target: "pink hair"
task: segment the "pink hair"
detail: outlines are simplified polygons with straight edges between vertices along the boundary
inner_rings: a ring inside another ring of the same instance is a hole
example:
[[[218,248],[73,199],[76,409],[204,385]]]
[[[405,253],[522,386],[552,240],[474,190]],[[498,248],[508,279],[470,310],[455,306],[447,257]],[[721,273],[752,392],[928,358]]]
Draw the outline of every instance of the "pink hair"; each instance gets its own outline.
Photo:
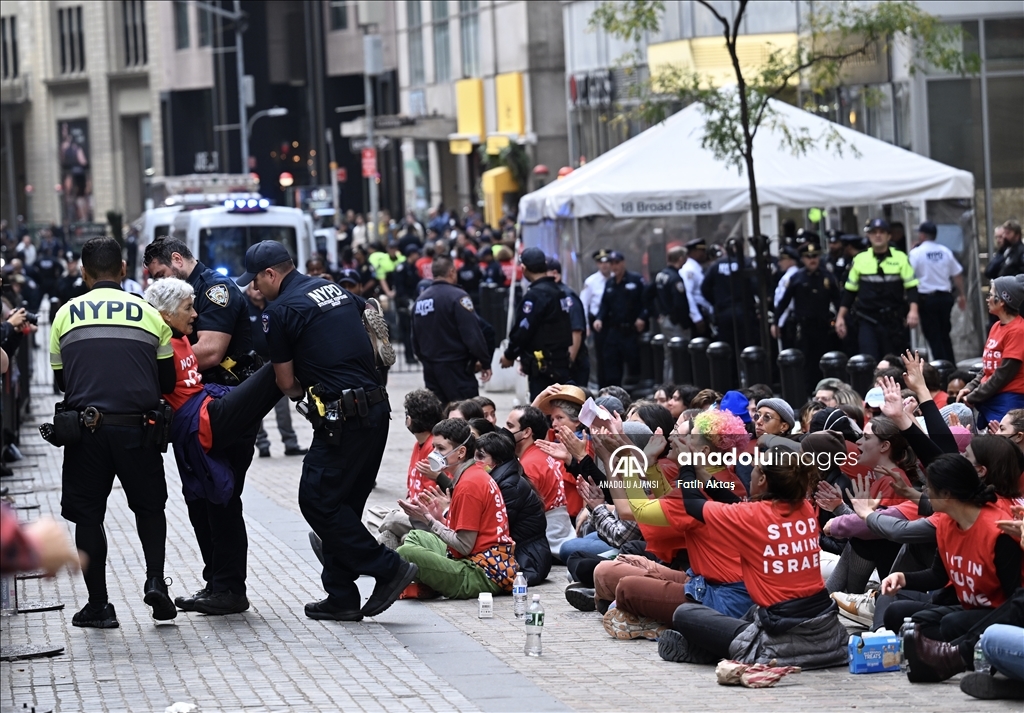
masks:
[[[740,418],[728,412],[719,410],[707,410],[694,417],[693,424],[694,431],[703,437],[715,448],[720,451],[726,451],[731,449],[742,450],[750,440],[750,435]]]

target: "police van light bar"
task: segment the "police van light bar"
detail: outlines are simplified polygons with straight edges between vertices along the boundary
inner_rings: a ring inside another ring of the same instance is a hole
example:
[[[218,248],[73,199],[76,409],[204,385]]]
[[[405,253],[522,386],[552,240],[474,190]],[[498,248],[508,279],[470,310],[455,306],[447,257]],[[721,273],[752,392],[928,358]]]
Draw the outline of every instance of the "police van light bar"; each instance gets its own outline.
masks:
[[[265,198],[255,199],[257,198],[245,198],[233,199],[229,198],[222,203],[230,212],[264,212],[270,207],[270,201]]]
[[[217,267],[214,271],[221,275],[226,277],[229,276],[229,272],[228,268],[224,267]]]

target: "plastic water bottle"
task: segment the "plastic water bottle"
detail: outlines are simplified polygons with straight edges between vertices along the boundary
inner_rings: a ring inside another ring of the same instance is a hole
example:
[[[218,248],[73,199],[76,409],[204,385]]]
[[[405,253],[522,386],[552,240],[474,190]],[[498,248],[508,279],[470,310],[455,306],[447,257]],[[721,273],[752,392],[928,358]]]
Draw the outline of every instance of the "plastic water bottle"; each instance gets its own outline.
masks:
[[[900,670],[905,673],[908,671],[909,667],[904,647],[904,641],[907,636],[912,636],[915,629],[915,625],[911,617],[905,617],[899,632],[900,646]]]
[[[540,603],[540,594],[533,594],[532,602],[527,610],[525,623],[527,635],[524,653],[528,656],[541,656],[542,652],[542,645],[541,638],[544,621],[544,611]]]
[[[983,651],[981,643],[979,639],[974,648],[973,655],[973,665],[975,673],[991,673],[991,666]]]
[[[520,571],[515,578],[512,591],[513,595],[513,606],[515,618],[522,619],[526,614],[527,607],[528,587],[527,581],[523,573]]]

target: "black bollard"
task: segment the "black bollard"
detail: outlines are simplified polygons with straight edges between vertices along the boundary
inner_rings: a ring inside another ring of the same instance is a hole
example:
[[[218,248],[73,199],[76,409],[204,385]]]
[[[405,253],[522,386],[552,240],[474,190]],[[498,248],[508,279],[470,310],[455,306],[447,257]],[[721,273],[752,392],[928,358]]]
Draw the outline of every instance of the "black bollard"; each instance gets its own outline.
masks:
[[[849,377],[849,382],[854,390],[863,398],[866,394],[874,385],[873,374],[877,364],[877,360],[873,356],[866,354],[859,354],[850,358],[847,363],[847,373]]]
[[[726,342],[719,341],[710,344],[707,348],[706,353],[710,379],[710,387],[719,393],[723,394],[733,388],[734,382],[733,372],[734,368],[732,360],[732,346]]]
[[[665,359],[666,353],[665,349],[666,345],[666,340],[664,334],[657,334],[651,338],[650,343],[652,354],[653,382],[657,385],[665,383]]]
[[[685,340],[680,337],[674,337],[667,342],[666,348],[669,353],[672,366],[673,382],[678,385],[693,383],[693,375],[690,355]]]
[[[748,346],[742,350],[740,357],[744,372],[744,384],[747,388],[754,384],[770,384],[771,380],[769,361],[763,348],[759,346]]]
[[[699,337],[690,340],[687,347],[691,359],[693,378],[693,384],[701,389],[710,388],[710,374],[708,364],[707,350],[710,344],[708,339],[703,337]]]
[[[639,337],[640,375],[639,383],[634,391],[634,395],[645,396],[650,395],[653,391],[654,382],[653,375],[653,364],[651,343],[652,335],[648,332],[644,332]]]
[[[492,283],[485,283],[480,286],[480,295],[478,305],[479,314],[482,319],[492,325],[496,332],[496,337],[499,341],[505,337],[498,336],[497,332],[499,325],[495,323],[497,298],[496,293],[496,286]]]
[[[805,358],[802,352],[796,349],[786,349],[779,354],[778,363],[780,368],[782,397],[791,405],[802,405],[806,400],[808,394],[805,379]]]
[[[944,391],[951,375],[956,369],[956,365],[947,360],[934,360],[929,363],[938,371],[939,375],[940,386]]]
[[[846,354],[840,351],[830,351],[823,355],[819,362],[819,367],[824,377],[838,379],[841,381],[845,381],[847,377],[847,366],[848,358]]]

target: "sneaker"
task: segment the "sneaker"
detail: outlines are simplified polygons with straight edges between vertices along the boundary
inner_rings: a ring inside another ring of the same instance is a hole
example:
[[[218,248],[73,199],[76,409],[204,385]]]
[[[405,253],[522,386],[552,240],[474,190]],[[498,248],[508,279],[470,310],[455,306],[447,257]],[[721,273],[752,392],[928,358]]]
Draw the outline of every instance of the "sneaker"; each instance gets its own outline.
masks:
[[[569,585],[565,590],[565,597],[568,603],[576,609],[585,612],[592,612],[596,610],[595,592],[594,588],[588,588],[577,582]]]
[[[304,455],[308,453],[308,449],[296,446],[294,447],[287,447],[284,452],[286,456],[300,456]]]
[[[395,575],[388,581],[377,580],[377,583],[371,595],[361,610],[362,615],[368,617],[376,616],[386,610],[396,601],[403,591],[414,579],[419,571],[417,565],[401,559],[400,565]]]
[[[383,311],[378,301],[374,297],[366,300],[366,305],[363,315],[363,321],[377,357],[384,367],[389,367],[395,364],[396,358],[395,350],[390,343],[388,326],[383,316]]]
[[[636,615],[616,608],[608,611],[603,618],[603,624],[606,631],[610,636],[622,640],[629,640],[639,638],[645,638],[651,640],[655,640],[666,630],[665,626],[650,618]]]
[[[688,642],[683,635],[672,629],[666,629],[658,639],[658,652],[661,659],[666,661],[678,663],[693,663]]]
[[[873,623],[875,608],[875,592],[869,592],[862,594],[851,594],[840,592],[831,593],[831,598],[836,602],[843,616],[862,625],[870,627]]]
[[[980,673],[974,672],[966,674],[960,681],[960,687],[962,692],[977,699],[990,700],[1024,700],[1024,688],[1019,681],[1014,681],[1004,677],[987,673]]]
[[[203,597],[197,598],[195,602],[195,611],[209,615],[225,615],[239,613],[249,610],[250,604],[246,596],[226,591],[212,592]]]
[[[92,604],[88,604],[81,610],[73,616],[72,622],[73,626],[79,627],[90,628],[111,629],[119,627],[119,623],[113,606],[109,602],[102,606],[95,606]]]
[[[344,610],[332,604],[329,598],[316,602],[306,604],[304,608],[305,615],[309,618],[317,620],[328,620],[357,622],[362,620],[363,614],[358,610]]]
[[[270,447],[259,448],[259,458],[270,458],[271,456]]]
[[[152,577],[146,580],[144,588],[144,602],[153,609],[152,616],[156,621],[168,621],[177,617],[177,609],[168,594],[168,585],[172,583],[171,578],[164,579],[160,577]]]
[[[183,596],[179,596],[174,599],[174,605],[183,611],[188,612],[195,611],[195,603],[197,599],[207,596],[210,592],[205,586],[201,589],[188,597]]]

